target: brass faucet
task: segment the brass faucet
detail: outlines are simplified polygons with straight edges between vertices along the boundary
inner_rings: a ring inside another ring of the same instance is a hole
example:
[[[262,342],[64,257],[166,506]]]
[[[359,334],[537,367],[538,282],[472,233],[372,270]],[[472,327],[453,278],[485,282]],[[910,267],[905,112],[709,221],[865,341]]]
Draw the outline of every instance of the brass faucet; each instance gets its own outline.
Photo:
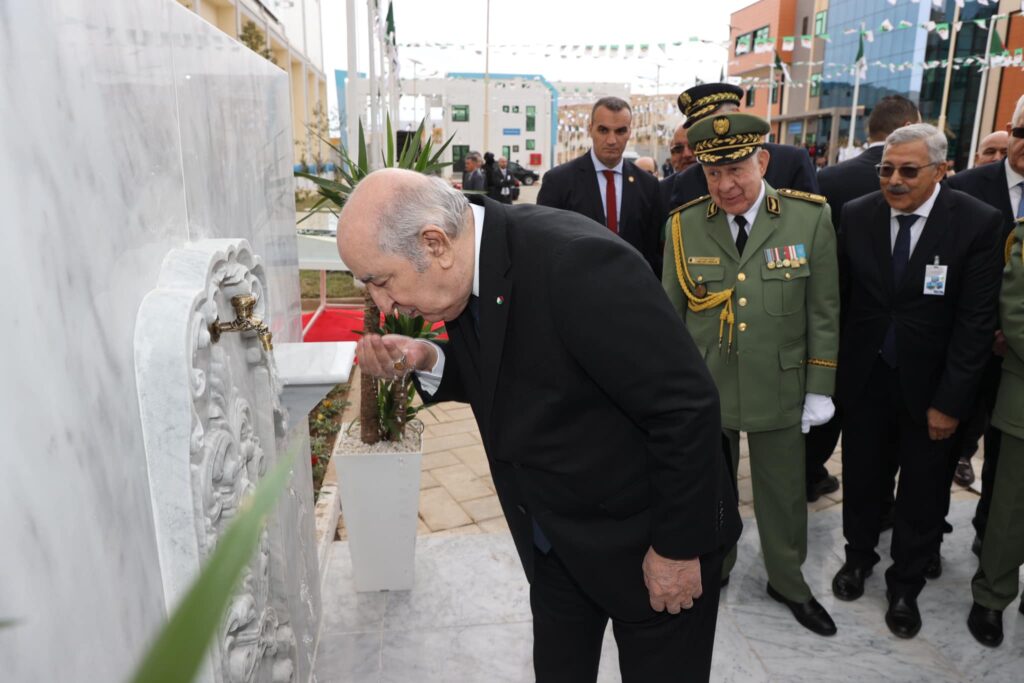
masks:
[[[252,317],[256,301],[255,297],[251,295],[236,295],[230,299],[236,313],[236,317],[233,321],[226,323],[215,320],[209,327],[211,338],[214,343],[218,342],[222,332],[232,332],[255,331],[260,340],[263,349],[268,352],[273,349],[272,340],[272,334],[267,326],[261,319]]]

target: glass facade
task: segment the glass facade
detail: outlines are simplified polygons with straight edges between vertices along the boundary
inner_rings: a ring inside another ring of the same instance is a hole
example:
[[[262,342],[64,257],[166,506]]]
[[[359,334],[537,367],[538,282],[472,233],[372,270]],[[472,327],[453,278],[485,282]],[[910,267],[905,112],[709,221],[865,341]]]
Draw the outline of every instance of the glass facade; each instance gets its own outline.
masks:
[[[827,16],[829,40],[825,44],[820,91],[820,108],[852,106],[854,83],[853,66],[859,46],[859,31],[864,27],[874,32],[874,42],[864,42],[868,76],[860,81],[859,104],[864,107],[865,116],[858,116],[855,141],[866,141],[866,117],[879,99],[892,94],[904,95],[918,104],[924,121],[936,123],[940,112],[945,70],[941,68],[923,69],[923,62],[940,62],[947,57],[950,42],[934,31],[926,32],[919,27],[929,21],[952,23],[956,0],[946,0],[943,9],[934,9],[931,2],[889,4],[868,0],[831,0]],[[980,76],[977,65],[962,65],[953,72],[947,108],[947,134],[950,146],[949,154],[958,170],[966,167]],[[961,13],[962,28],[957,38],[956,57],[983,56],[988,32],[974,24],[973,19],[986,19],[995,13],[995,2],[986,7],[976,3],[967,3]],[[838,122],[840,147],[845,146],[849,132],[849,117],[845,116]],[[903,22],[911,23],[911,28],[883,32],[878,28],[886,19],[896,28]]]

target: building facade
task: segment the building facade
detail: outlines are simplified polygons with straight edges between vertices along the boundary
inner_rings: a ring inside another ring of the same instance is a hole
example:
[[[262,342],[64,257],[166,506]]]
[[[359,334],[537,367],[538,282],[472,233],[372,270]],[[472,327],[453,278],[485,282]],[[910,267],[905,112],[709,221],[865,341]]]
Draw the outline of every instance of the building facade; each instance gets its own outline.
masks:
[[[180,4],[191,10],[224,33],[241,42],[285,71],[289,77],[294,161],[296,165],[318,166],[327,159],[328,149],[320,138],[328,138],[327,101],[327,84],[323,66],[323,52],[321,26],[321,0],[292,0],[272,3],[272,8],[258,0],[177,0]]]

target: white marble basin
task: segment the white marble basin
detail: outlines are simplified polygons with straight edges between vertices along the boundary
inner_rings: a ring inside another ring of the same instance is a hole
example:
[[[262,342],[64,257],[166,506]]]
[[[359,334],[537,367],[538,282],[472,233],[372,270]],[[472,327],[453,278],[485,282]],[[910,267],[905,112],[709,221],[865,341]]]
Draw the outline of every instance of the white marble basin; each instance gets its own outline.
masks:
[[[282,386],[282,401],[290,416],[293,424],[306,415],[334,386],[348,381],[354,363],[356,342],[308,342],[304,343],[275,343],[273,352],[279,380]]]

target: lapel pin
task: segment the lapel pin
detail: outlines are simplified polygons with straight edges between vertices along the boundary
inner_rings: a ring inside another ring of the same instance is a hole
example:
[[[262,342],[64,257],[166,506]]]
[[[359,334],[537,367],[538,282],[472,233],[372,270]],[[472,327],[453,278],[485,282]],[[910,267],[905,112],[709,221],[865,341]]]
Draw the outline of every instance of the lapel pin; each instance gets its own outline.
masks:
[[[496,304],[500,306],[504,303],[504,297],[499,295],[496,299]]]
[[[634,176],[631,175],[627,177],[630,183],[636,182]]]

